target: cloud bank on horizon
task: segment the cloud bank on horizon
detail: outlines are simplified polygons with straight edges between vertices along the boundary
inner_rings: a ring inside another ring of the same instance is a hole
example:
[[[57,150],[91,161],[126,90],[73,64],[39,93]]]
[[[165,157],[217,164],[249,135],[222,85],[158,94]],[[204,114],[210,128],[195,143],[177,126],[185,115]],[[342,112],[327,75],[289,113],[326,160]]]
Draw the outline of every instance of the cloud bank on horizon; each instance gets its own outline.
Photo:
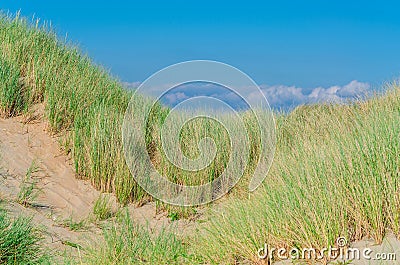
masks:
[[[363,98],[370,92],[370,85],[371,84],[354,80],[343,86],[333,86],[325,88],[323,87],[318,87],[310,89],[293,86],[286,86],[282,85],[272,86],[260,86],[260,87],[270,104],[272,108],[285,110],[294,108],[299,105],[308,104],[328,102],[331,103],[342,103],[358,99]]]
[[[272,108],[278,110],[289,111],[299,105],[319,103],[344,103],[358,99],[365,98],[371,91],[371,87],[369,83],[354,80],[344,86],[337,86],[308,88],[304,88],[295,86],[277,85],[261,85],[259,86]],[[235,109],[245,109],[247,105],[242,98],[232,91],[224,87],[215,84],[202,82],[197,82],[181,85],[172,89],[161,98],[161,102],[169,106],[173,107],[189,98],[200,96],[205,96],[217,98],[225,102]],[[122,84],[129,89],[136,89],[140,84],[140,82],[129,83],[125,82]],[[250,101],[255,95],[250,94],[244,96]]]

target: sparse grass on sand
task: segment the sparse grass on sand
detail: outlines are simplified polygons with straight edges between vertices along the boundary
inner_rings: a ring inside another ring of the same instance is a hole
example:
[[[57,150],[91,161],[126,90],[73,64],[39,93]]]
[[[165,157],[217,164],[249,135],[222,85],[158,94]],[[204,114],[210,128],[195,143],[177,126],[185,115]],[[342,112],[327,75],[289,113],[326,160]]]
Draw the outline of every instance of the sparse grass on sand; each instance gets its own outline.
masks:
[[[105,220],[113,216],[114,214],[111,204],[109,196],[105,194],[101,194],[95,202],[93,210],[93,213],[96,219],[99,220]]]
[[[115,222],[108,227],[104,229],[104,235],[105,243],[100,245],[94,245],[93,248],[87,251],[84,260],[84,264],[163,264],[188,264],[187,246],[176,236],[172,228],[165,227],[158,231],[152,230],[145,226],[134,224],[128,213],[121,213]]]
[[[40,190],[37,186],[37,181],[33,178],[33,174],[35,174],[39,169],[35,160],[33,160],[24,177],[20,185],[20,189],[18,194],[17,197],[17,202],[26,207],[31,205],[33,202],[37,197]]]
[[[317,249],[333,245],[337,237],[344,236],[350,241],[372,236],[379,244],[388,230],[400,237],[400,85],[395,82],[388,86],[388,93],[347,105],[331,104],[300,106],[287,115],[277,115],[277,148],[274,162],[263,186],[250,196],[244,196],[245,185],[226,200],[222,209],[212,214],[199,233],[189,236],[190,245],[182,249],[181,242],[168,233],[159,238],[146,231],[125,222],[127,236],[115,228],[106,231],[105,236],[107,244],[98,250],[101,262],[93,256],[90,262],[95,263],[157,262],[166,260],[173,263],[237,264],[243,261],[258,262],[257,250],[266,243],[275,247],[313,247]],[[91,59],[81,55],[77,49],[58,40],[54,34],[39,26],[31,26],[24,19],[1,16],[0,24],[0,111],[3,116],[11,116],[25,112],[35,103],[44,102],[46,115],[51,131],[63,135],[63,147],[72,153],[78,175],[91,181],[95,187],[103,191],[115,193],[120,202],[148,200],[147,196],[135,183],[124,162],[121,139],[121,126],[124,113],[131,95],[103,69],[92,64]],[[149,151],[154,163],[162,170],[172,172],[176,182],[183,183],[190,177],[170,166],[160,151],[159,126],[168,114],[168,109],[156,105],[150,118],[146,138]],[[200,126],[194,122],[181,134],[187,143],[195,143],[206,135],[221,137],[222,151],[227,143],[222,130],[212,126]],[[258,156],[258,133],[250,116],[247,122],[251,140],[251,156],[247,174],[251,175],[251,170]],[[226,152],[220,152],[211,169],[201,174],[201,181],[208,181],[220,173],[226,162]],[[185,147],[188,156],[196,156],[198,150],[189,146]],[[189,261],[183,257],[197,258]]]

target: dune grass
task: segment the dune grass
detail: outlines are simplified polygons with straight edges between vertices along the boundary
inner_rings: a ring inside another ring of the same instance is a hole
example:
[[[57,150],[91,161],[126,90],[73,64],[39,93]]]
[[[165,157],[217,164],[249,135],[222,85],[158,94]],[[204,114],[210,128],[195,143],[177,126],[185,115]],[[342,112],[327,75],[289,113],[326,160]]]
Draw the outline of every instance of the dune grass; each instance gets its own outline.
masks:
[[[30,265],[39,264],[51,264],[51,260],[44,247],[40,245],[42,236],[40,231],[32,224],[30,219],[25,217],[19,217],[15,219],[10,218],[4,210],[0,209],[0,264],[12,265],[27,264],[25,265],[32,264]]]
[[[109,196],[105,194],[101,194],[95,202],[94,206],[93,207],[93,213],[96,219],[99,220],[105,220],[113,216],[114,214],[111,204]]]
[[[194,200],[209,200],[230,189],[237,180],[242,177],[240,185],[236,185],[236,192],[241,193],[248,191],[248,181],[256,167],[259,156],[260,131],[257,122],[255,111],[247,111],[236,115],[232,113],[217,112],[213,113],[214,119],[206,118],[197,115],[202,110],[196,110],[184,112],[175,112],[169,113],[169,109],[161,107],[152,111],[148,122],[150,125],[146,137],[147,150],[152,164],[162,175],[167,177],[174,183],[186,185],[202,185],[215,180],[214,186],[215,190],[209,189],[199,194],[195,193],[186,195]],[[133,164],[133,168],[138,171],[137,175],[145,182],[149,174],[147,162],[137,163],[137,161],[146,161],[143,157],[147,156],[136,143],[141,142],[136,133],[136,127],[132,126],[124,130],[124,141],[129,141],[130,154],[136,153],[138,156],[127,156],[127,164]],[[170,198],[180,198],[174,196],[175,187],[172,187],[169,194]],[[192,210],[187,208],[180,213],[184,214]],[[227,175],[218,179],[223,173]],[[197,159],[196,163],[189,159]],[[158,187],[152,184],[150,186],[156,187],[156,193]],[[135,120],[128,123],[135,124]],[[196,170],[190,169],[193,166]],[[131,116],[136,115],[132,112]]]
[[[205,262],[212,264],[235,264],[240,261],[260,262],[256,251],[266,243],[273,247],[297,248],[310,247],[320,249],[334,245],[337,238],[342,235],[349,241],[359,240],[365,237],[372,238],[379,244],[385,235],[389,231],[400,237],[400,90],[398,82],[389,86],[387,94],[350,105],[318,105],[297,107],[290,115],[278,117],[278,142],[276,158],[262,189],[245,200],[232,198],[221,211],[214,213],[204,228],[204,231],[193,246]]]

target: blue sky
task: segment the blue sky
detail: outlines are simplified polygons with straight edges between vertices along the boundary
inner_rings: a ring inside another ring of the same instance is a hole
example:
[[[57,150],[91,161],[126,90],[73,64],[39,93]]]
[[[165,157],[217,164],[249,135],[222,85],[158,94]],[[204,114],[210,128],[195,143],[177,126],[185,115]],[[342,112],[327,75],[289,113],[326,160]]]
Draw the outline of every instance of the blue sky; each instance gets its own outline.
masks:
[[[371,1],[266,1],[260,2],[198,1],[191,3],[187,1],[139,1],[70,1],[62,3],[58,1],[1,0],[0,9],[14,12],[20,9],[23,16],[35,16],[51,22],[61,36],[68,33],[68,38],[78,45],[98,63],[103,65],[122,80],[129,82],[140,82],[156,71],[169,65],[183,61],[197,59],[206,59],[219,61],[230,64],[246,72],[259,84],[266,86],[296,87],[301,89],[303,95],[308,95],[317,88],[343,87],[355,80],[369,85],[369,89],[398,77],[400,72],[400,5],[395,2]]]

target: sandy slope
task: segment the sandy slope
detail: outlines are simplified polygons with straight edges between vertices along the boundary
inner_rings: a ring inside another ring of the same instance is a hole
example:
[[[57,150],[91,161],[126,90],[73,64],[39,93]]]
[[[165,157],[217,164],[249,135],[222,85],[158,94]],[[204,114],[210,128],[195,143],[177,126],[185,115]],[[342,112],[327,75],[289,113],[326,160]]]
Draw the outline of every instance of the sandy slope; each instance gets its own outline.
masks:
[[[43,226],[47,236],[46,242],[53,248],[65,248],[64,242],[71,242],[86,245],[91,241],[100,239],[101,230],[91,223],[90,228],[83,231],[75,232],[63,226],[64,221],[72,217],[74,221],[90,220],[94,204],[100,193],[91,186],[89,182],[76,179],[72,160],[61,152],[56,136],[51,136],[46,129],[46,124],[43,120],[43,106],[36,106],[35,120],[28,123],[23,123],[24,117],[18,117],[7,119],[0,119],[0,199],[8,201],[3,206],[14,216],[22,215],[33,217],[34,222]],[[170,221],[164,213],[157,214],[154,202],[138,208],[129,205],[128,209],[134,222],[148,226],[152,229],[157,229],[169,225]],[[21,183],[28,169],[34,161],[38,167],[38,171],[33,174],[38,186],[41,190],[38,197],[34,200],[35,204],[45,207],[24,207],[16,202]],[[193,228],[193,223],[185,220],[173,223],[178,227],[178,231],[182,233]],[[116,207],[115,197],[111,196]]]
[[[1,167],[7,171],[8,175],[13,177],[6,179],[11,190],[19,185],[19,183],[33,162],[37,165],[39,171],[33,174],[38,181],[38,185],[42,190],[37,202],[53,207],[59,214],[66,215],[72,215],[78,217],[85,217],[92,209],[92,202],[99,196],[99,192],[93,189],[89,183],[75,179],[74,169],[71,165],[72,161],[61,153],[56,137],[50,137],[45,128],[45,123],[41,121],[40,115],[37,120],[27,124],[21,123],[22,117],[18,117],[9,119],[0,119],[0,137],[1,147],[0,151],[1,161]]]
[[[46,131],[46,127],[38,110],[38,119],[28,124],[22,123],[23,118],[19,117],[8,119],[0,119],[0,197],[7,202],[2,206],[7,209],[13,217],[21,215],[33,218],[33,222],[42,227],[45,232],[45,242],[55,249],[66,248],[65,242],[71,242],[84,245],[100,235],[101,231],[94,226],[84,231],[74,232],[63,226],[66,219],[71,218],[77,221],[87,218],[93,209],[93,203],[99,197],[99,192],[93,189],[89,183],[75,179],[74,171],[69,158],[61,154],[56,138],[49,135]],[[31,174],[40,189],[39,195],[33,202],[41,207],[24,207],[16,202],[21,182],[32,163],[37,164],[37,171]]]

